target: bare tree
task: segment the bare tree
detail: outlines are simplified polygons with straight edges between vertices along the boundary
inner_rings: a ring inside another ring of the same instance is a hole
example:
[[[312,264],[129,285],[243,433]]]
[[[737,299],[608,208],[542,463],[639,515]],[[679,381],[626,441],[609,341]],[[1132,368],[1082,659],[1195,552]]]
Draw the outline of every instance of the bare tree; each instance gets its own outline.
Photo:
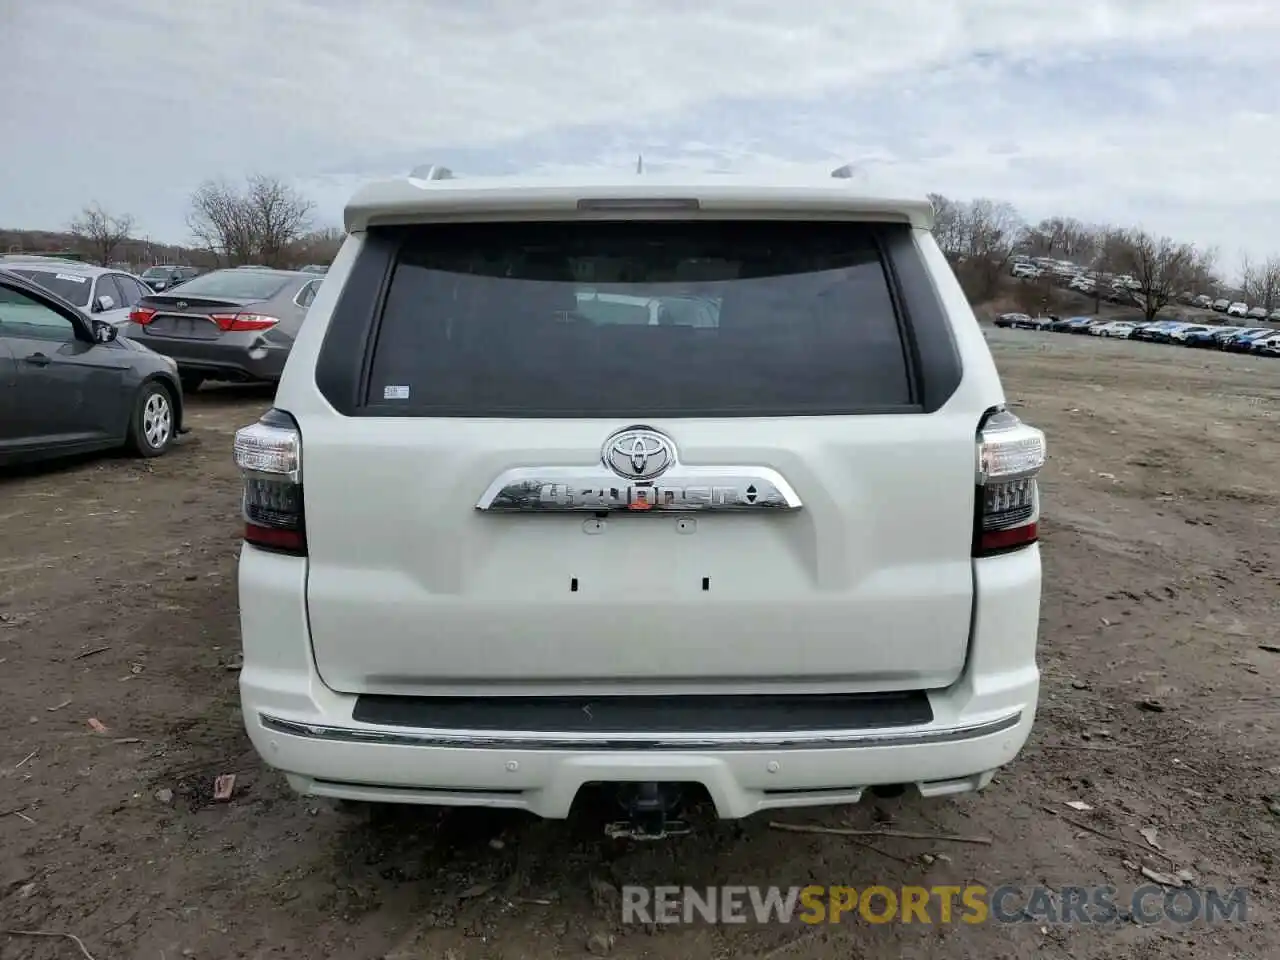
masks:
[[[283,266],[290,248],[306,231],[310,224],[314,205],[290,186],[274,178],[255,174],[248,178],[242,190],[223,181],[206,181],[193,194],[187,222],[194,237],[220,260],[230,265],[257,263],[268,266]]]
[[[1149,322],[1185,288],[1200,270],[1205,268],[1205,256],[1192,245],[1175,241],[1168,237],[1157,237],[1137,228],[1121,232],[1115,240],[1117,266],[1133,276],[1137,283],[1136,298]]]
[[[134,225],[134,218],[130,215],[112,215],[96,202],[85,207],[77,218],[71,221],[68,227],[69,232],[76,237],[79,243],[88,249],[96,262],[104,266],[112,262],[116,251],[129,237]]]
[[[1246,257],[1243,262],[1241,287],[1244,298],[1251,306],[1261,306],[1269,314],[1280,307],[1280,257],[1273,256],[1260,262],[1253,261]]]
[[[1057,216],[1042,220],[1033,227],[1027,229],[1024,241],[1027,251],[1033,255],[1065,258],[1074,262],[1079,262],[1091,253],[1094,237],[1094,229],[1074,218]]]
[[[997,294],[1001,278],[1007,271],[1009,262],[1022,239],[1026,227],[1017,212],[1010,204],[982,198],[957,205],[956,241],[960,252],[959,279],[971,298],[977,300],[988,300]]]
[[[927,195],[935,212],[933,233],[936,241],[946,256],[954,263],[963,254],[962,217],[961,205],[937,193]]]
[[[330,263],[337,254],[346,237],[345,231],[340,228],[330,227],[309,232],[298,238],[290,252],[290,259],[297,265]]]

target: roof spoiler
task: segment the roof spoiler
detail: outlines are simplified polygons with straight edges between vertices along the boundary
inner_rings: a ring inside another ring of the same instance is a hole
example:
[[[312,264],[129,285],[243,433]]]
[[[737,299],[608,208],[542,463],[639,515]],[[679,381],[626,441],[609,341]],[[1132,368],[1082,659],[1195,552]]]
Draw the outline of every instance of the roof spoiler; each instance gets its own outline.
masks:
[[[424,180],[439,180],[454,179],[454,173],[448,168],[440,165],[432,164],[426,164],[415,167],[410,173],[410,178]]]

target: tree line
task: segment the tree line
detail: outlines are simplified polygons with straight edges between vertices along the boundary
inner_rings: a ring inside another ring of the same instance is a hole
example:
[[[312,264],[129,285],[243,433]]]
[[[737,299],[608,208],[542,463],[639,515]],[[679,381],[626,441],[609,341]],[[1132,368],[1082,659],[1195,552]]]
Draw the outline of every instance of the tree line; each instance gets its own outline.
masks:
[[[930,193],[935,212],[934,233],[972,302],[991,301],[1003,291],[1013,258],[1021,254],[1071,260],[1094,280],[1095,309],[1099,309],[1111,275],[1128,275],[1135,280],[1134,299],[1149,320],[1186,291],[1237,298],[1270,311],[1280,309],[1280,257],[1244,261],[1239,288],[1229,292],[1217,271],[1218,251],[1132,227],[1086,223],[1071,217],[1053,216],[1031,225],[1008,203],[985,198],[961,201]],[[204,181],[192,195],[186,223],[200,251],[217,266],[256,264],[272,267],[295,267],[307,263],[329,263],[345,236],[339,228],[314,229],[314,203],[278,178],[253,173],[238,185],[224,179]],[[94,202],[68,225],[83,252],[105,266],[131,237],[136,220],[130,215],[116,215]],[[1028,299],[1045,300],[1053,291],[1022,283],[1018,292]]]
[[[280,268],[331,262],[346,234],[339,228],[316,228],[314,224],[314,203],[289,185],[276,178],[253,173],[238,185],[224,179],[204,181],[192,195],[186,221],[198,252],[215,266],[231,267],[252,264]],[[136,221],[132,215],[111,213],[97,202],[87,205],[67,227],[81,253],[102,265],[112,263],[131,240]]]
[[[1026,222],[1010,203],[981,198],[962,202],[932,193],[929,198],[935,208],[935,238],[953,265],[969,297],[976,302],[994,299],[1000,292],[1016,255],[1070,260],[1085,269],[1083,275],[1092,279],[1096,309],[1111,286],[1106,276],[1127,275],[1135,280],[1134,299],[1149,321],[1184,292],[1228,296],[1271,311],[1280,308],[1280,256],[1243,262],[1239,289],[1230,289],[1218,273],[1218,251],[1132,227],[1085,223],[1072,217],[1053,216],[1033,224]],[[1033,285],[1024,285],[1028,297],[1041,298]]]

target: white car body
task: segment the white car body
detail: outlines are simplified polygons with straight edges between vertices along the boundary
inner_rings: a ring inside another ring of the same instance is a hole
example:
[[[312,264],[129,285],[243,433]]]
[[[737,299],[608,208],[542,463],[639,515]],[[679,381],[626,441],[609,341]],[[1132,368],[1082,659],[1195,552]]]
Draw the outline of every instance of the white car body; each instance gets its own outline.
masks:
[[[1269,336],[1253,342],[1251,351],[1264,354],[1271,355],[1280,354],[1280,334],[1273,336]]]
[[[1210,326],[1201,324],[1184,324],[1171,331],[1170,336],[1171,340],[1178,342],[1185,342],[1188,337],[1194,333],[1205,332],[1214,328]]]
[[[864,195],[847,179],[774,183],[725,177],[569,179],[437,179],[438,173],[368,185],[346,207],[347,235],[289,356],[270,415],[236,434],[236,458],[246,477],[245,539],[239,563],[243,718],[254,748],[300,792],[350,800],[505,807],[561,819],[584,784],[701,784],[724,819],[776,808],[855,802],[867,788],[912,786],[928,797],[982,789],[1026,742],[1036,710],[1041,565],[1036,536],[1044,436],[1010,414],[983,332],[932,233],[929,203]],[[647,267],[714,303],[715,327],[596,323],[578,314],[584,286],[643,301],[666,294],[673,281],[634,279]],[[899,334],[860,332],[893,313],[903,301],[916,333],[920,378],[869,400]],[[859,325],[818,310],[831,301],[859,309]],[[365,323],[376,301],[385,304],[376,334]],[[805,272],[811,247],[823,273]]]
[[[1113,338],[1129,338],[1138,325],[1137,321],[1114,321],[1094,326],[1089,331],[1091,335]]]
[[[1247,317],[1249,309],[1248,304],[1241,302],[1233,302],[1227,308],[1226,313],[1230,316],[1242,317]]]
[[[1011,271],[1012,277],[1024,279],[1032,279],[1041,277],[1044,272],[1042,268],[1033,265],[1020,263],[1014,265]]]

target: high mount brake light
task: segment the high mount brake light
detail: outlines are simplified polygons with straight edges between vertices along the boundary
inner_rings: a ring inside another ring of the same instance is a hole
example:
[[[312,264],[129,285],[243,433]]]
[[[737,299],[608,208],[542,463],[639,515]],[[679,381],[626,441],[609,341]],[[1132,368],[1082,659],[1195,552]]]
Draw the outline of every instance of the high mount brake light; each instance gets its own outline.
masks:
[[[245,524],[244,539],[248,544],[304,557],[307,551],[303,502],[301,437],[297,422],[287,413],[272,408],[258,422],[237,430],[234,442],[234,457],[243,478],[243,513]]]
[[[987,556],[1035,543],[1038,539],[1039,497],[1037,477],[1046,460],[1046,446],[1043,432],[1024,423],[1007,410],[996,408],[985,417],[978,431],[976,474],[977,494],[973,556]]]

